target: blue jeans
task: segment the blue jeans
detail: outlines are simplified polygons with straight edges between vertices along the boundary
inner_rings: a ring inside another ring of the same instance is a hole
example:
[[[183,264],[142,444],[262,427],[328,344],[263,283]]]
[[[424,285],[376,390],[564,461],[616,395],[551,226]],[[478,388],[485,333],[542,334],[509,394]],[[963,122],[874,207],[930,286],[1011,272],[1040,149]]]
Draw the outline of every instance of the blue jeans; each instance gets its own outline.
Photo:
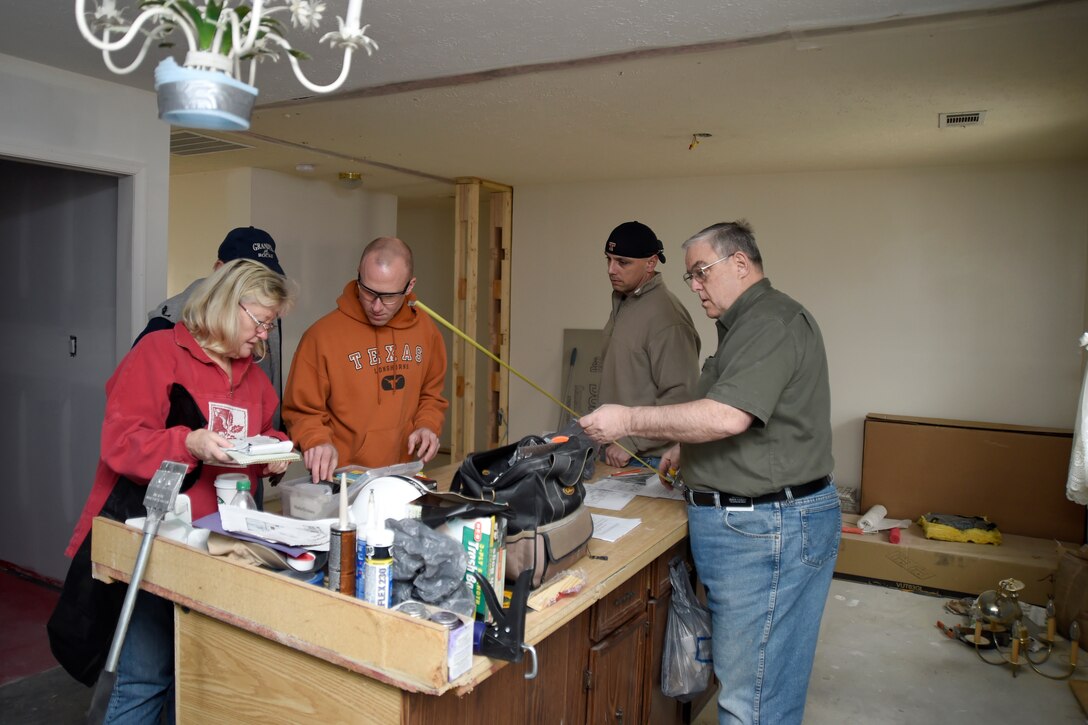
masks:
[[[712,636],[714,671],[721,683],[718,699],[719,723],[801,723],[823,609],[828,595],[841,534],[841,512],[835,488],[830,485],[819,492],[800,499],[755,505],[749,512],[709,506],[688,506],[690,541],[698,575],[706,587],[713,626]]]
[[[106,711],[105,722],[126,725],[158,724],[163,716],[168,724],[175,722],[174,672],[174,633],[173,603],[142,590],[137,597],[118,663],[116,683]]]

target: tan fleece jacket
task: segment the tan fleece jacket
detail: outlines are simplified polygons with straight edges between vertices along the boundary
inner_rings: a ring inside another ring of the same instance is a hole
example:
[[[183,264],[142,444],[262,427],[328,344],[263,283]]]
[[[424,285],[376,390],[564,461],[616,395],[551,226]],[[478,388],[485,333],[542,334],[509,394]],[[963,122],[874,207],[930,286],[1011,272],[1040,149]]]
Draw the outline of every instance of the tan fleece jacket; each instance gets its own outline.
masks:
[[[442,396],[447,361],[445,345],[434,322],[422,312],[406,304],[384,327],[371,326],[356,294],[356,282],[348,282],[337,301],[337,309],[318,320],[303,335],[294,356],[283,399],[283,418],[291,438],[304,450],[329,442],[336,447],[340,464],[379,467],[410,460],[407,447],[409,434],[423,426],[440,435],[448,403]]]

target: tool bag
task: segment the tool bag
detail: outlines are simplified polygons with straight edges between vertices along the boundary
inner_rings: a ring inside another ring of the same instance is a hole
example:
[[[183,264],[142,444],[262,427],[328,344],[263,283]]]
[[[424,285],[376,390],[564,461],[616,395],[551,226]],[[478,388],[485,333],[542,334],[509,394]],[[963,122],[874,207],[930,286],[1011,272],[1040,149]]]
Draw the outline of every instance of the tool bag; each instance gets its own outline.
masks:
[[[547,579],[568,568],[586,554],[593,529],[591,515],[582,505],[585,497],[584,481],[592,475],[597,446],[578,433],[546,439],[538,436],[528,436],[515,443],[488,451],[470,454],[456,471],[450,490],[466,495],[507,504],[506,579],[515,582],[523,571],[532,570],[531,588],[536,589]]]
[[[469,454],[454,475],[450,491],[468,496],[507,504],[509,508],[508,536],[557,521],[569,515],[582,505],[585,497],[584,481],[592,475],[596,446],[583,435],[556,436],[552,441],[532,434],[515,443],[488,451]]]
[[[590,512],[583,506],[579,506],[573,513],[557,521],[524,531],[508,537],[506,543],[506,565],[505,576],[507,581],[516,582],[523,571],[532,571],[530,588],[534,590],[556,575],[568,569],[589,553],[589,542],[593,533],[593,524]]]

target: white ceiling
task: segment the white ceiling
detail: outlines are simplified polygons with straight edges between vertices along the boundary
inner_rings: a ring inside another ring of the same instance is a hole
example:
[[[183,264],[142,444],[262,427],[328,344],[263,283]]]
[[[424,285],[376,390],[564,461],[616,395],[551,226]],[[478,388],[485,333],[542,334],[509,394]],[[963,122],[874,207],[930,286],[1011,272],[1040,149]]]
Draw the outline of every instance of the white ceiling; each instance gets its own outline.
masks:
[[[357,58],[346,86],[331,97],[307,98],[284,62],[261,66],[256,81],[261,93],[250,134],[216,134],[255,148],[172,160],[173,174],[249,165],[294,173],[296,163],[315,164],[314,179],[328,182],[341,170],[363,171],[366,187],[410,197],[449,194],[445,179],[475,175],[510,184],[994,162],[1088,160],[1088,1],[1076,0],[1027,3],[1010,0],[737,0],[369,0],[362,15],[380,49],[374,56]],[[150,90],[154,56],[133,76],[114,77],[75,29],[71,1],[6,0],[0,8],[0,52]],[[314,82],[328,82],[338,73],[339,55],[309,41],[306,69]],[[987,110],[983,126],[962,129],[938,129],[937,113]],[[347,0],[328,0],[321,31],[333,27]],[[691,135],[698,132],[714,134],[689,151]]]

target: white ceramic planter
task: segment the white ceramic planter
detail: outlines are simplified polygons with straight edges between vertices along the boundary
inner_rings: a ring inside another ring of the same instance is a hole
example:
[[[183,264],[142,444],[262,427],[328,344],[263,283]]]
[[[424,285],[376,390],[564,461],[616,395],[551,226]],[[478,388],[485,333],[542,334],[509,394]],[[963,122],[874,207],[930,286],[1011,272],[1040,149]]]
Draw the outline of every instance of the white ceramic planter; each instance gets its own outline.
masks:
[[[155,69],[155,87],[158,97],[159,117],[173,125],[194,128],[240,131],[249,129],[252,108],[258,93],[258,88],[241,82],[222,72],[178,66],[172,58],[166,58]]]

